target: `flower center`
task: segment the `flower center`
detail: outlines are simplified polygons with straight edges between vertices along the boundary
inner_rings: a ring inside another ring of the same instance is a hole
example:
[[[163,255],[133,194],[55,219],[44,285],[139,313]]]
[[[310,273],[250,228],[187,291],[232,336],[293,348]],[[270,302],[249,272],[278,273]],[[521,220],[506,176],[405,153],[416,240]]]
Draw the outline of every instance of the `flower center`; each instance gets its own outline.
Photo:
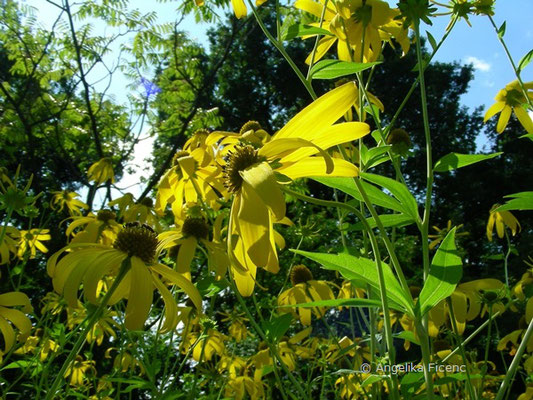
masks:
[[[139,204],[143,205],[149,208],[152,208],[153,206],[153,200],[150,198],[146,197],[141,200]]]
[[[256,131],[262,129],[261,125],[256,121],[248,121],[241,127],[240,132],[241,135],[245,133],[246,132],[251,130],[255,132]]]
[[[128,254],[130,256],[136,256],[148,264],[152,262],[154,258],[158,241],[156,233],[147,225],[136,222],[125,224],[124,228],[119,232],[115,241],[113,247]]]
[[[524,97],[521,91],[516,89],[512,89],[507,91],[505,98],[506,100],[506,104],[512,107],[521,107],[521,106],[524,101]]]
[[[224,167],[224,177],[225,181],[224,184],[229,191],[235,193],[239,191],[242,185],[243,180],[240,174],[240,172],[262,161],[262,157],[258,156],[258,152],[252,145],[242,145],[234,147],[236,148],[232,151],[228,151],[228,155],[225,157],[226,163]]]
[[[295,286],[301,283],[305,283],[311,280],[313,280],[313,276],[311,272],[306,266],[302,265],[295,265],[292,270],[290,277],[292,285]]]
[[[186,236],[193,236],[198,239],[207,239],[209,231],[209,226],[203,218],[193,217],[187,217],[184,222],[182,228],[182,233]]]
[[[173,167],[174,166],[178,166],[178,160],[183,157],[189,156],[190,154],[189,152],[185,151],[178,151],[178,153],[177,151],[173,157],[172,162]]]
[[[105,223],[109,222],[110,220],[114,220],[116,219],[116,215],[113,211],[109,210],[99,210],[97,214],[97,220],[101,221]]]

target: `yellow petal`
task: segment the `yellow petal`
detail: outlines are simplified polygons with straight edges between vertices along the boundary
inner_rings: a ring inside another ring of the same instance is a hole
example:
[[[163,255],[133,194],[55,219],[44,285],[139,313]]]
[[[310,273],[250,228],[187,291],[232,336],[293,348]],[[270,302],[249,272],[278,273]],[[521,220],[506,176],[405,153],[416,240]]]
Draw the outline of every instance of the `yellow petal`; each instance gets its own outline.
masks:
[[[268,163],[264,162],[240,172],[241,176],[246,183],[250,185],[258,196],[263,202],[273,213],[277,220],[280,220],[284,218],[286,209],[284,196],[277,182],[272,169]]]
[[[165,319],[164,323],[161,328],[161,333],[171,332],[177,325],[179,317],[178,308],[173,296],[167,288],[157,277],[153,276],[153,280],[154,284],[161,295],[164,301],[165,307],[164,311],[165,315]]]
[[[177,272],[181,274],[187,279],[191,282],[191,277],[190,266],[195,254],[197,243],[196,237],[191,236],[182,240],[181,245],[179,249],[177,260],[177,264],[176,268]]]
[[[316,177],[320,176],[343,177],[353,177],[358,175],[358,168],[353,164],[341,159],[333,158],[334,168],[332,173],[328,175],[325,164],[321,158],[315,157],[309,157],[288,166],[280,168],[279,172],[293,179],[304,177]]]
[[[502,133],[505,128],[507,125],[511,114],[512,108],[509,106],[505,106],[502,111],[500,115],[496,129],[497,133]]]
[[[358,95],[358,91],[354,82],[349,82],[327,93],[316,100],[290,120],[274,137],[280,138],[299,137],[312,141],[315,135],[315,132],[319,132],[328,127],[338,120],[355,102]]]
[[[263,267],[267,264],[268,258],[268,253],[270,250],[270,244],[268,228],[269,226],[269,212],[262,202],[261,198],[258,196],[252,186],[243,180],[241,191],[241,201],[236,220],[234,220],[235,224],[241,236],[242,241],[252,262],[257,266]]]
[[[496,114],[502,111],[502,110],[505,106],[505,103],[503,102],[498,102],[496,103],[495,103],[489,108],[485,114],[484,118],[484,122],[485,122]]]
[[[530,116],[521,106],[518,106],[513,108],[515,114],[521,124],[524,128],[529,134],[533,134],[533,122]]]
[[[12,309],[0,307],[0,315],[10,321],[16,326],[19,331],[19,335],[23,338],[27,337],[31,331],[32,326],[29,318],[20,311],[16,309]]]
[[[160,264],[151,266],[151,269],[159,274],[166,279],[173,283],[185,292],[185,293],[191,300],[198,310],[201,312],[202,308],[202,300],[200,294],[194,285],[190,281],[186,279],[178,273],[170,268]]]
[[[14,345],[15,341],[15,334],[10,324],[0,315],[0,332],[2,333],[4,340],[4,351],[6,354],[13,345]]]
[[[144,324],[148,316],[153,300],[153,285],[151,275],[147,267],[142,260],[135,256],[131,257],[131,268],[129,272],[131,275],[131,283],[126,310],[125,323],[125,327],[130,330],[139,330],[143,329]]]
[[[324,56],[335,42],[338,39],[334,36],[327,36],[320,39],[313,59],[313,53],[310,53],[304,62],[308,65],[311,63],[311,59],[315,63],[323,58]]]
[[[235,15],[238,19],[240,19],[247,16],[247,9],[245,4],[243,0],[231,0]]]

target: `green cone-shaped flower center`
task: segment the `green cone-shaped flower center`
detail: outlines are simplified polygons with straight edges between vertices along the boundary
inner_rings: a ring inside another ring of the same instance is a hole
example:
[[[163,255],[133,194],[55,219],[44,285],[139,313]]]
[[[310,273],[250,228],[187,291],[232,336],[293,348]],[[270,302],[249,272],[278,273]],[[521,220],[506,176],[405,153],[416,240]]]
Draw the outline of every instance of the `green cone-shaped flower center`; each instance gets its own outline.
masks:
[[[224,167],[224,177],[225,181],[224,184],[229,191],[235,193],[239,191],[242,185],[243,180],[239,172],[241,172],[263,160],[258,154],[258,152],[252,145],[236,146],[233,152],[230,151],[226,157],[226,164]]]
[[[156,233],[146,224],[133,223],[129,223],[118,234],[113,247],[126,253],[130,256],[136,256],[148,264],[152,263],[155,256],[158,241]]]
[[[209,231],[209,227],[207,223],[203,218],[193,217],[187,217],[184,222],[182,228],[182,233],[186,236],[193,236],[199,239],[207,239]]]
[[[306,266],[302,265],[296,265],[298,266],[294,266],[291,272],[290,277],[292,285],[295,286],[301,283],[305,283],[311,280],[313,280],[313,276],[311,272]]]
[[[99,210],[97,214],[97,220],[101,221],[105,223],[109,222],[110,220],[114,220],[116,219],[116,215],[113,211],[109,210]]]

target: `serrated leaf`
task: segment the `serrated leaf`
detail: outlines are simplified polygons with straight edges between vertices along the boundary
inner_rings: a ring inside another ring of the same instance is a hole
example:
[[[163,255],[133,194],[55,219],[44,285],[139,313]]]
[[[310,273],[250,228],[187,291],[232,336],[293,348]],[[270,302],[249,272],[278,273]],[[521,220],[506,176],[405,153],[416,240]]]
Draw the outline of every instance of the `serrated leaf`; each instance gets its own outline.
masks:
[[[533,210],[533,192],[522,192],[504,196],[506,198],[512,198],[503,205],[497,208],[495,211],[523,210]]]
[[[435,39],[429,31],[426,31],[426,36],[427,34],[428,40],[434,52],[437,48],[437,44]]]
[[[297,37],[307,36],[314,35],[321,35],[332,36],[333,34],[328,30],[322,28],[310,26],[311,25],[294,24],[287,28],[282,34],[281,39],[285,41],[291,40]]]
[[[532,49],[519,61],[517,69],[518,69],[518,72],[520,72],[530,63],[533,58],[533,49]]]
[[[379,64],[379,62],[365,63],[357,63],[328,59],[330,60],[322,60],[313,65],[311,69],[310,76],[313,79],[335,79],[340,77],[354,74],[365,70],[375,65]]]
[[[498,30],[497,33],[500,38],[503,38],[504,34],[505,36],[506,25],[506,21],[504,21]]]
[[[412,217],[408,216],[404,214],[383,214],[379,216],[381,222],[385,228],[390,227],[400,227],[409,225],[415,222]],[[377,225],[373,217],[365,219],[369,225],[371,229],[377,227]],[[364,226],[362,222],[359,222],[354,225],[353,229],[358,231],[359,230],[363,230]]]
[[[392,193],[400,202],[402,206],[402,212],[411,217],[415,221],[419,220],[418,205],[415,199],[405,185],[395,180],[379,175],[361,172],[360,176],[364,179],[383,187]]]
[[[400,202],[385,193],[375,186],[361,180],[361,183],[372,204],[396,211],[403,212],[403,207]],[[325,177],[327,178],[312,178],[316,181],[330,187],[335,188],[347,194],[360,201],[363,201],[363,197],[359,192],[352,177],[351,178],[333,177],[335,178]]]
[[[457,251],[455,244],[455,234],[456,228],[454,227],[446,236],[439,247],[432,261],[429,271],[429,275],[425,282],[419,297],[420,312],[422,316],[440,302],[451,295],[462,277],[462,261]]]
[[[294,253],[302,255],[322,265],[325,269],[338,271],[345,279],[355,281],[363,282],[375,289],[376,293],[380,293],[379,278],[375,262],[366,258],[353,256],[345,253],[338,254],[314,253],[291,249]],[[413,306],[409,298],[404,292],[388,264],[381,262],[385,284],[387,289],[386,296],[392,309],[403,311],[413,316]]]
[[[280,307],[381,307],[381,302],[377,300],[368,299],[360,298],[354,298],[352,299],[333,299],[317,301],[298,304],[294,304],[282,306]]]
[[[286,332],[290,326],[293,318],[291,314],[284,314],[280,316],[273,319],[269,321],[265,321],[262,323],[265,333],[269,339],[273,342],[277,342]]]
[[[499,152],[485,155],[483,154],[469,154],[451,153],[446,155],[439,160],[437,162],[434,167],[434,172],[446,172],[473,164],[483,161],[491,159],[503,154],[503,152]]]

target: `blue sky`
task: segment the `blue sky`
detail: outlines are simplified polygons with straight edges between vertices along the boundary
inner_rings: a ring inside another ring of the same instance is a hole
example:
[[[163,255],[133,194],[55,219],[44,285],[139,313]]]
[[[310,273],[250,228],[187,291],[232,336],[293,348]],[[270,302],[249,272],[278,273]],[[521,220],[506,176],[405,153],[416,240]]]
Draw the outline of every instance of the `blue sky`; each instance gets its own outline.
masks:
[[[515,79],[512,69],[487,17],[472,16],[470,20],[472,28],[463,20],[459,21],[449,37],[437,54],[435,60],[445,62],[473,63],[474,69],[474,78],[471,82],[469,91],[461,99],[462,103],[472,109],[479,106],[490,107],[496,93],[508,83]],[[533,0],[497,0],[494,19],[498,27],[506,20],[505,40],[516,63],[529,51],[533,48]],[[130,8],[138,8],[141,12],[157,11],[159,23],[172,22],[180,16],[176,11],[179,1],[160,3],[153,0],[130,0]],[[190,36],[207,47],[206,33],[211,25],[206,23],[197,23],[192,16],[187,16],[179,27],[189,32]],[[49,26],[57,14],[57,10],[44,0],[22,0],[22,2],[37,8],[39,21],[45,26]],[[444,33],[451,16],[441,16],[433,19],[433,26],[423,28],[423,32],[429,29],[438,42]],[[124,87],[129,83],[124,77],[114,77],[110,91],[116,101],[126,102]],[[143,159],[150,154],[152,141],[148,140],[136,150],[134,164],[144,165]],[[522,73],[523,81],[533,81],[533,62]],[[139,173],[125,177],[125,184],[132,184],[138,181]],[[94,83],[99,80],[104,72],[95,70],[91,78]],[[97,23],[94,27],[94,34],[102,34],[104,28],[103,24]],[[483,151],[486,140],[483,136],[478,139],[478,151]],[[396,0],[387,0],[391,6],[395,6]],[[105,81],[99,84],[105,86]]]

